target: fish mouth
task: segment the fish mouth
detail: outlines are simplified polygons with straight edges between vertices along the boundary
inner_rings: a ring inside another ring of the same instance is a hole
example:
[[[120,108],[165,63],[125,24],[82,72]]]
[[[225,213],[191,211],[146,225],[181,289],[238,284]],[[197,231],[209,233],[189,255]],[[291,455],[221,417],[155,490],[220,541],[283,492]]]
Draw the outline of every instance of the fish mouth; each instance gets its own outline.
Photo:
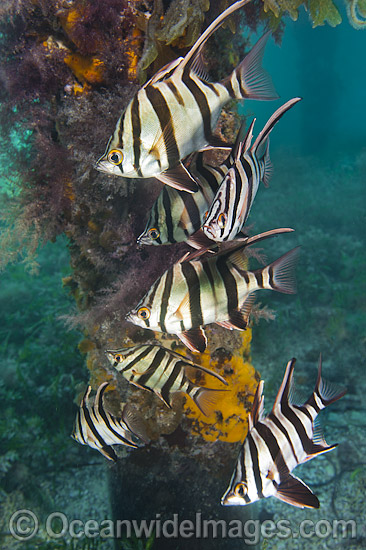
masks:
[[[142,234],[137,238],[136,242],[138,246],[143,245],[148,245],[152,244],[151,239],[147,236],[143,234]]]
[[[202,229],[206,236],[212,239],[214,239],[216,235],[214,229],[209,225],[204,225],[203,224]]]
[[[224,506],[230,506],[241,505],[239,506],[245,505],[245,501],[233,493],[229,493],[224,495],[221,499],[221,505]]]

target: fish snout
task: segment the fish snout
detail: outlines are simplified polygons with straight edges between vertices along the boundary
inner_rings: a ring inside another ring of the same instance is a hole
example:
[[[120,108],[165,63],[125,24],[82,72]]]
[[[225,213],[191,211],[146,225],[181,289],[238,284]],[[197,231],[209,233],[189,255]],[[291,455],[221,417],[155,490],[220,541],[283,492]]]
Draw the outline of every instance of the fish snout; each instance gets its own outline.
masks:
[[[202,227],[204,234],[209,238],[213,240],[216,238],[217,234],[217,227],[214,226],[218,224],[209,223],[211,224],[204,224]]]

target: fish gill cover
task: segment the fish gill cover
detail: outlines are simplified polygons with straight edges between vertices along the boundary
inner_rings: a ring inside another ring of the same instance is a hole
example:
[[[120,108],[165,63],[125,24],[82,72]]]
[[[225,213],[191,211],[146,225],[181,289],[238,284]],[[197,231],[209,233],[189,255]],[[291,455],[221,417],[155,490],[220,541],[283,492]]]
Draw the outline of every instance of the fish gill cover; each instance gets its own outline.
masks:
[[[191,402],[177,398],[171,411],[152,394],[127,386],[106,363],[104,350],[145,342],[152,335],[124,321],[124,316],[168,266],[179,259],[187,249],[184,245],[165,246],[164,251],[136,247],[136,239],[160,190],[156,183],[109,177],[95,171],[94,166],[119,116],[141,84],[165,64],[186,53],[202,32],[227,5],[225,1],[192,0],[164,2],[109,0],[41,1],[14,1],[3,2],[0,8],[1,71],[0,114],[3,175],[1,187],[2,198],[1,268],[12,262],[22,261],[31,272],[37,271],[37,253],[39,246],[66,234],[72,272],[62,282],[74,299],[79,312],[67,319],[68,326],[79,326],[85,335],[78,348],[86,357],[90,383],[95,391],[105,381],[118,391],[107,392],[108,408],[117,415],[121,414],[121,400],[134,402],[146,418],[149,435],[156,442],[162,433],[168,437],[157,445],[173,454],[176,449],[189,457],[193,442],[204,469],[209,469],[212,450],[204,440],[238,441],[244,439],[248,414],[259,376],[250,363],[250,330],[234,335],[217,326],[209,332],[210,346],[200,360],[203,366],[220,369],[231,378],[233,399],[219,400],[211,421],[201,415]],[[327,24],[334,26],[342,22],[339,10],[331,0],[281,1],[253,0],[228,21],[219,36],[213,35],[207,47],[208,69],[216,81],[227,75],[228,60],[234,68],[249,49],[250,35],[268,25],[279,43],[283,33],[286,13],[296,21],[300,7],[306,7],[313,26]],[[231,104],[224,110],[218,129],[221,138],[233,143],[239,125],[235,106]],[[350,23],[362,29],[366,13],[365,1],[347,2]],[[222,480],[227,473],[222,466],[232,462],[236,450],[220,444],[216,458]],[[258,308],[256,315],[271,318],[271,312]],[[176,347],[178,342],[163,338],[164,345]],[[197,433],[204,437],[197,448]],[[240,415],[237,404],[244,403]],[[242,383],[247,389],[242,396]],[[234,31],[235,47],[231,38]]]

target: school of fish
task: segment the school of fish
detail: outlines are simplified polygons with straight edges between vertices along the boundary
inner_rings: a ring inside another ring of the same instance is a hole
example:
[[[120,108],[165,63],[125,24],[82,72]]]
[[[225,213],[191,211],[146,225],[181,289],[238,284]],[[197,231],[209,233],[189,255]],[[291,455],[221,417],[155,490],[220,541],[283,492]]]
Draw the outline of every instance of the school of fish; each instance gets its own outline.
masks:
[[[294,248],[261,269],[248,270],[246,248],[261,240],[294,230],[281,227],[249,238],[245,226],[260,184],[268,185],[272,170],[269,154],[269,135],[282,116],[301,100],[298,96],[286,102],[273,113],[252,145],[255,118],[246,132],[243,123],[233,146],[216,139],[213,134],[222,109],[230,99],[242,100],[246,98],[268,100],[278,98],[271,79],[261,65],[269,32],[265,34],[232,72],[220,82],[210,82],[203,67],[202,52],[204,44],[228,17],[251,0],[240,0],[230,6],[214,20],[183,58],[178,58],[161,69],[135,94],[118,120],[105,152],[95,165],[97,169],[108,174],[130,178],[155,178],[165,184],[151,209],[144,231],[137,239],[137,246],[150,245],[158,246],[184,242],[195,249],[167,269],[126,316],[126,320],[145,329],[178,337],[192,352],[201,353],[206,349],[207,339],[204,326],[214,323],[229,330],[245,330],[248,326],[256,292],[264,289],[290,294],[296,291],[294,274],[299,247]],[[249,419],[249,429],[244,441],[228,488],[221,499],[222,505],[244,505],[273,496],[294,506],[318,508],[319,502],[308,486],[292,474],[294,467],[337,447],[326,443],[316,420],[319,411],[341,398],[345,391],[326,383],[321,375],[321,358],[315,390],[303,404],[295,401],[293,389],[293,374],[295,363],[293,358],[288,364],[271,412],[264,416],[263,379],[258,385]],[[203,414],[209,414],[219,392],[224,392],[227,382],[222,376],[191,361],[157,341],[104,352],[115,373],[136,386],[153,393],[170,409],[176,393],[185,393]],[[96,449],[113,462],[118,458],[112,446],[121,444],[134,449],[148,442],[142,420],[129,405],[125,405],[119,419],[106,410],[103,395],[109,383],[99,385],[93,402],[88,387],[78,410],[73,435],[78,442]],[[222,389],[213,389],[193,383],[188,376],[192,369],[203,372],[223,383]],[[219,167],[205,162],[204,151],[215,148],[227,149],[227,158]]]

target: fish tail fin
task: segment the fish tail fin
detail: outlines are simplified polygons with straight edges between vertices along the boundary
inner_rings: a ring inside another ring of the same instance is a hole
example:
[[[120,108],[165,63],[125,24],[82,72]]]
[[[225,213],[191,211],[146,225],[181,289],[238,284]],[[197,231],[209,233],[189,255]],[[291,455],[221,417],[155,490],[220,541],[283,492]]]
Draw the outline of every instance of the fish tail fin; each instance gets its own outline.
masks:
[[[297,261],[300,247],[298,246],[285,254],[261,270],[257,270],[262,273],[263,278],[263,282],[267,280],[268,284],[263,287],[287,294],[292,294],[296,293],[296,286],[295,275],[294,273]]]
[[[234,70],[229,76],[221,82],[227,89],[231,97],[237,99],[248,99],[273,100],[279,97],[275,90],[271,77],[262,67],[262,62],[265,46],[271,32],[266,32],[258,41],[244,59]]]
[[[322,409],[338,400],[345,395],[346,389],[339,386],[335,384],[328,382],[322,378],[321,374],[322,362],[321,354],[319,358],[318,369],[318,375],[316,385],[313,394],[308,401],[315,400],[319,409]]]
[[[218,402],[222,397],[222,392],[228,391],[224,389],[215,389],[211,388],[195,387],[195,391],[190,392],[189,394],[198,408],[205,416],[209,416],[214,410]]]

